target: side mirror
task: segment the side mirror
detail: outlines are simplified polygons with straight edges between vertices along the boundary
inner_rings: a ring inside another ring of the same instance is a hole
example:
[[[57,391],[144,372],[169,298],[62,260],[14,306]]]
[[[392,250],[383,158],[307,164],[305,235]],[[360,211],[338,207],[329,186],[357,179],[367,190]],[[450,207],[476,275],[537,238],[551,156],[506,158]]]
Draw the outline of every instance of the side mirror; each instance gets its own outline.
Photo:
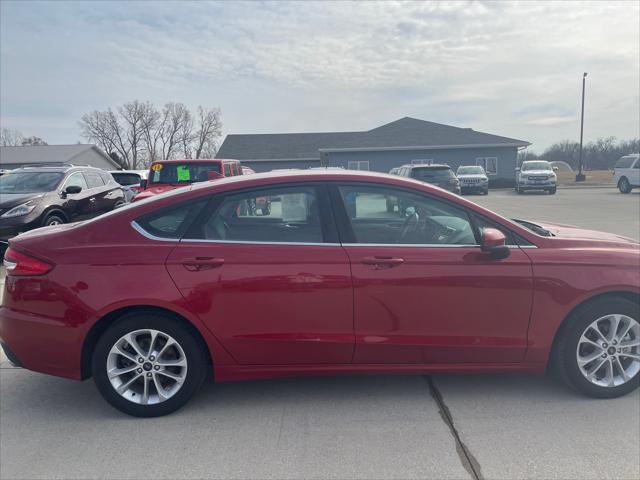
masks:
[[[490,254],[493,259],[502,259],[506,258],[510,255],[510,251],[506,244],[506,236],[500,231],[493,228],[485,228],[482,230],[481,249],[482,251]]]
[[[145,189],[147,185],[147,179],[141,179],[139,185],[141,189]]]
[[[82,187],[75,185],[70,185],[66,187],[64,191],[65,194],[77,194],[81,192],[82,191]]]

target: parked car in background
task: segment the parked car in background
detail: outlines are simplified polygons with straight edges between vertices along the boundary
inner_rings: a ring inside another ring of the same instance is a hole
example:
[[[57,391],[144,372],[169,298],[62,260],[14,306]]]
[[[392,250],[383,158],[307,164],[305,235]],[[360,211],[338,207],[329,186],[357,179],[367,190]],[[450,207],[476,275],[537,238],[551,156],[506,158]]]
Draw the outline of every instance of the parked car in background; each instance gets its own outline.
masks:
[[[462,166],[458,167],[456,174],[457,177],[460,182],[461,194],[473,192],[480,193],[486,195],[488,194],[489,186],[489,180],[482,166],[471,165],[469,166]]]
[[[97,216],[125,203],[125,198],[122,189],[108,172],[97,168],[86,166],[48,166],[46,167],[27,167],[16,169],[0,177],[0,239],[6,239],[35,228],[81,220]]]
[[[529,161],[524,161],[520,167],[516,169],[516,183],[515,190],[519,195],[528,190],[546,191],[550,194],[555,194],[557,189],[557,177],[555,172],[558,168],[552,166],[550,162],[542,160],[533,160]]]
[[[137,201],[154,196],[160,193],[190,185],[194,183],[209,181],[243,174],[241,164],[238,160],[215,159],[191,159],[187,160],[166,160],[151,162],[147,180],[142,182],[143,190],[134,197],[132,201]]]
[[[236,181],[207,182],[160,195],[150,201],[133,203],[91,221],[28,232],[11,241],[5,259],[8,277],[0,310],[0,341],[10,361],[39,372],[75,379],[93,378],[103,398],[125,413],[147,417],[167,414],[185,405],[208,376],[218,382],[299,375],[386,373],[419,374],[477,372],[540,373],[554,369],[566,383],[586,395],[607,399],[631,393],[640,383],[640,244],[634,239],[562,225],[509,220],[447,191],[399,177],[346,170],[305,171],[249,175]],[[280,199],[267,216],[240,215],[241,205],[259,196]],[[398,197],[407,210],[389,214],[383,201],[386,196]]]
[[[399,168],[397,175],[410,178],[434,185],[457,194],[461,194],[460,182],[454,173],[450,166],[442,164],[430,164],[426,165],[420,164],[414,165],[405,165]]]
[[[148,170],[118,170],[110,172],[117,183],[121,185],[125,194],[126,201],[128,202],[132,201],[133,197],[143,190],[143,181],[146,181],[148,177]]]
[[[640,154],[632,154],[621,157],[616,163],[614,169],[614,181],[621,193],[630,193],[632,189],[640,187]]]

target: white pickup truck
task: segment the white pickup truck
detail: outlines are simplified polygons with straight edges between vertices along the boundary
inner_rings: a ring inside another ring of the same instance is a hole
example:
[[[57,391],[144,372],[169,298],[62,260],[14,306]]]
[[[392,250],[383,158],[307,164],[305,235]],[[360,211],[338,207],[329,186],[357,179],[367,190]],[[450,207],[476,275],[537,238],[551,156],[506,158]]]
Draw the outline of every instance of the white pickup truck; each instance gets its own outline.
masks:
[[[632,154],[621,157],[616,163],[614,169],[614,181],[621,193],[629,193],[634,188],[640,187],[640,154]]]

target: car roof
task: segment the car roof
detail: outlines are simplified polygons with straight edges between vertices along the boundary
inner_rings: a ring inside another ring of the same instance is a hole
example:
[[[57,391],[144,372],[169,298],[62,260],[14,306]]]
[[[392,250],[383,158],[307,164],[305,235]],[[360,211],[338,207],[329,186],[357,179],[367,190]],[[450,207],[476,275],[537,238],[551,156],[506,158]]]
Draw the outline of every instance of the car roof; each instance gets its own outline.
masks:
[[[180,163],[191,162],[196,163],[201,162],[212,163],[235,162],[239,162],[239,160],[231,159],[169,159],[165,160],[157,160],[152,162],[152,164],[163,163],[161,164],[172,163]]]
[[[407,165],[413,169],[417,168],[430,169],[430,168],[435,169],[442,169],[446,168],[450,169],[451,168],[449,165],[443,164],[413,164],[411,165]]]
[[[108,173],[104,170],[92,166],[86,165],[50,165],[46,166],[27,166],[18,168],[11,170],[12,173],[27,172],[53,172],[66,173],[70,171],[95,170],[96,171]]]

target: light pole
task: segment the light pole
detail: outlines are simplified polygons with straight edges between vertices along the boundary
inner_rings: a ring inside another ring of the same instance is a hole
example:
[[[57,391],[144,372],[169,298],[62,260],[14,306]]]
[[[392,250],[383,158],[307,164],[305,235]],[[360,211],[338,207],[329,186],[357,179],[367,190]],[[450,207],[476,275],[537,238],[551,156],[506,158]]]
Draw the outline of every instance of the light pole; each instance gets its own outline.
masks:
[[[582,158],[583,150],[583,138],[584,116],[584,112],[585,90],[585,84],[587,75],[587,71],[583,73],[582,92],[582,98],[581,121],[580,137],[579,158],[579,171],[576,177],[576,182],[585,181],[585,176],[583,173],[583,162]]]

